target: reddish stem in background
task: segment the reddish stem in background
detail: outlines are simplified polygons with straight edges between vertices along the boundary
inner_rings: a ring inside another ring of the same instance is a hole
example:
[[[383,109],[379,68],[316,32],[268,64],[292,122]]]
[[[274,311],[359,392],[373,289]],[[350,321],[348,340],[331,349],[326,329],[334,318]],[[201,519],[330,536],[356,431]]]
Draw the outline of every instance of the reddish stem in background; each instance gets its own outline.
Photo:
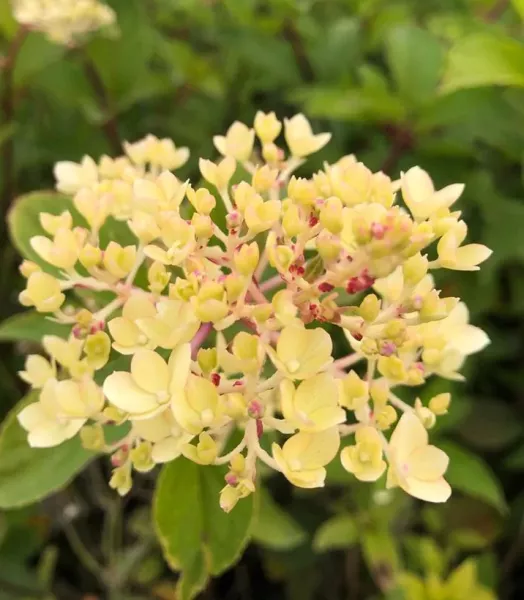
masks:
[[[212,323],[203,323],[191,341],[191,355],[193,360],[195,360],[199,349],[202,345],[208,336],[212,329]]]

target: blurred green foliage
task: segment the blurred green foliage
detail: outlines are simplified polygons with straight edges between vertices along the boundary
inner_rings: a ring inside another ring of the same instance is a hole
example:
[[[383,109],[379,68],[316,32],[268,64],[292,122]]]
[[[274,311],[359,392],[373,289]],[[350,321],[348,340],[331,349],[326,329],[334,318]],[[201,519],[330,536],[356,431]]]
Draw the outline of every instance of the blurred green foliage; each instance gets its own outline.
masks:
[[[451,456],[449,479],[456,493],[446,506],[421,506],[409,498],[359,484],[337,464],[330,467],[325,491],[292,491],[283,481],[269,480],[260,495],[251,545],[238,566],[207,587],[205,598],[245,599],[384,598],[391,600],[455,600],[523,597],[524,581],[517,568],[524,546],[524,496],[521,483],[524,466],[524,199],[524,3],[520,0],[112,0],[121,33],[115,39],[96,36],[79,48],[62,48],[31,32],[21,46],[7,0],[0,0],[0,181],[3,223],[16,195],[53,186],[52,165],[59,160],[119,153],[120,142],[152,133],[192,148],[192,157],[183,174],[198,180],[197,156],[214,157],[211,136],[222,132],[236,119],[251,122],[257,110],[275,110],[280,118],[304,111],[320,131],[333,131],[332,143],[305,170],[353,152],[373,170],[383,170],[393,177],[416,163],[431,173],[438,187],[455,182],[467,183],[461,205],[474,240],[489,245],[495,253],[478,274],[450,273],[439,282],[447,295],[460,295],[469,305],[474,323],[486,329],[493,343],[466,365],[467,384],[451,384],[454,404],[436,433],[438,442]],[[0,600],[41,598],[71,600],[94,597],[175,599],[173,581],[150,528],[151,480],[145,477],[125,505],[106,489],[102,468],[95,460],[73,484],[40,505],[0,512]],[[25,352],[39,341],[41,322],[25,324],[15,317],[0,326],[0,350],[0,415],[6,415],[25,391],[16,376]],[[23,287],[16,268],[19,260],[1,224],[2,269],[0,275],[0,310],[4,319],[17,311],[17,293]],[[33,458],[15,450],[15,468],[0,441],[0,501],[15,489],[8,481],[32,481]],[[80,456],[71,472],[61,474],[56,462],[49,464],[48,492],[63,486],[88,458]],[[449,387],[446,382],[431,382],[421,394],[425,399]],[[208,560],[206,547],[221,537],[209,532],[197,561]],[[172,482],[174,495],[184,493],[183,480]],[[183,519],[167,512],[163,520]],[[22,503],[41,496],[28,494]]]

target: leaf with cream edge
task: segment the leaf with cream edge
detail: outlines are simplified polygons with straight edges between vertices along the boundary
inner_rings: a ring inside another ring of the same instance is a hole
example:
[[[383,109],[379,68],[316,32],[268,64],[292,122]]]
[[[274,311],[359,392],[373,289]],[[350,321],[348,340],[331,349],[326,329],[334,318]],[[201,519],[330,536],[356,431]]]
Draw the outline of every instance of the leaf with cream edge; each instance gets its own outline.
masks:
[[[5,418],[0,429],[0,508],[12,508],[24,506],[34,503],[63,488],[97,455],[93,452],[87,451],[82,446],[78,436],[58,446],[49,448],[31,448],[27,441],[27,432],[18,424],[17,416],[21,409],[30,403],[37,401],[37,393],[32,392],[20,401]],[[126,432],[119,427],[106,427],[105,431],[108,442],[115,442]]]
[[[183,571],[178,588],[180,600],[191,600],[202,590],[209,576],[219,575],[237,561],[249,541],[256,507],[256,500],[253,495],[241,500],[231,513],[227,514],[220,508],[218,500],[220,491],[224,485],[224,476],[227,469],[220,467],[203,467],[180,457],[164,467],[157,482],[153,506],[155,527],[167,562],[173,569]]]

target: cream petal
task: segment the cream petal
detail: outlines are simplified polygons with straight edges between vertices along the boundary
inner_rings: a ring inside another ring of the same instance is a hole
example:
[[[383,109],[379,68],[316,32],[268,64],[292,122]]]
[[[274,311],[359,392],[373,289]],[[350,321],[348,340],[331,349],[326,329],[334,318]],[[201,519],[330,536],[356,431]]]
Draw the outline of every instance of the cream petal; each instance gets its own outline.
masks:
[[[338,428],[334,427],[324,431],[312,433],[301,432],[293,436],[286,441],[283,447],[283,452],[286,460],[289,465],[293,465],[294,462],[301,464],[305,470],[317,469],[331,462],[336,455],[340,444],[340,439]]]
[[[169,382],[169,370],[166,363],[159,354],[151,350],[144,349],[136,352],[131,362],[131,375],[134,381],[142,390],[154,394],[165,392],[167,401],[167,393]]]
[[[159,405],[156,395],[151,394],[146,392],[136,384],[130,373],[124,372],[115,372],[107,377],[103,385],[103,391],[108,400],[115,406],[124,411],[134,415],[138,415],[157,410]]]
[[[491,343],[487,334],[480,328],[470,325],[466,325],[456,330],[450,341],[451,346],[457,350],[462,354],[467,356],[479,352]]]
[[[409,457],[407,461],[408,473],[408,478],[415,478],[422,481],[433,481],[442,477],[446,471],[449,463],[449,459],[445,452],[434,446],[429,445],[413,452]]]
[[[20,424],[26,431],[30,431],[36,428],[41,424],[48,421],[49,417],[43,408],[40,402],[37,402],[30,404],[24,408],[18,413],[17,418]]]
[[[168,420],[165,416],[166,413],[151,418],[137,421],[133,421],[133,433],[135,433],[143,439],[152,442],[158,442],[170,436],[171,434],[171,427]]]
[[[180,456],[183,444],[180,439],[171,437],[169,437],[155,444],[154,445],[152,451],[152,459],[155,463],[160,464],[172,461]]]
[[[411,412],[405,412],[401,417],[390,439],[389,445],[395,456],[396,460],[400,463],[405,462],[410,455],[417,449],[427,446],[428,440],[428,433],[417,416]]]
[[[429,502],[439,503],[446,502],[450,497],[452,490],[448,483],[442,478],[432,482],[423,481],[412,478],[407,478],[406,482],[399,481],[401,486],[407,493],[416,498]]]
[[[146,295],[133,295],[128,299],[123,308],[122,315],[127,319],[133,321],[139,318],[152,317],[156,316],[156,309],[154,304]]]
[[[324,487],[326,475],[326,469],[322,467],[318,468],[296,472],[290,471],[284,473],[291,483],[300,488],[310,489]]]
[[[334,378],[330,375],[326,373],[321,373],[302,382],[297,389],[294,403],[297,411],[309,414],[322,408],[333,408],[337,406],[338,402],[338,387]]]
[[[189,343],[185,343],[174,349],[169,357],[168,366],[170,377],[170,393],[172,394],[184,388],[190,373],[191,363],[191,347]]]

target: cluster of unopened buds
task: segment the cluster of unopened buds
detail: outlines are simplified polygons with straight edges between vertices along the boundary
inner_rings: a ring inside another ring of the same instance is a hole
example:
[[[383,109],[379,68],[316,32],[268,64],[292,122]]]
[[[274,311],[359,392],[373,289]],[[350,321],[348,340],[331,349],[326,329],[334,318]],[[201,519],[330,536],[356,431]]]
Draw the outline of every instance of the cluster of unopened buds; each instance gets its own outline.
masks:
[[[116,20],[116,14],[109,6],[97,0],[11,0],[15,19],[22,25],[42,32],[52,41],[59,44],[69,45],[88,34],[100,29],[106,28],[113,25]]]
[[[427,432],[448,409],[450,394],[438,394],[425,405],[418,399],[413,407],[397,396],[399,386],[421,386],[432,375],[458,380],[465,357],[489,343],[486,334],[468,323],[467,308],[455,298],[441,298],[430,272],[435,269],[475,270],[491,253],[484,245],[463,244],[468,229],[457,211],[449,210],[464,190],[458,183],[436,191],[428,174],[415,166],[393,183],[383,172],[373,173],[350,154],[307,179],[293,176],[307,156],[319,150],[331,139],[329,133],[315,134],[302,114],[281,123],[274,114],[257,113],[252,129],[237,121],[213,142],[222,157],[216,162],[200,158],[201,183],[196,187],[172,174],[188,160],[189,150],[152,136],[124,146],[125,156],[58,163],[55,170],[58,190],[72,197],[72,211],[39,215],[44,234],[31,238],[31,247],[49,269],[27,261],[20,268],[28,283],[19,300],[72,329],[68,340],[46,335],[42,343],[49,357],[29,355],[23,377],[40,396],[17,416],[33,447],[55,446],[78,434],[86,448],[109,453],[114,467],[110,485],[124,495],[132,488],[132,471],[145,472],[181,456],[202,465],[229,465],[220,501],[226,511],[255,490],[257,467],[261,462],[304,489],[324,486],[327,464],[336,459],[360,481],[376,481],[387,471],[387,487],[399,486],[417,499],[444,502],[452,492],[444,477],[449,457],[428,442]],[[332,339],[325,327],[339,327],[347,337],[349,354],[334,360]],[[120,441],[108,443],[104,434],[107,424],[126,424]],[[275,141],[283,129],[289,156]],[[126,241],[111,238],[118,227],[126,231]],[[354,442],[339,451],[344,436],[354,436]],[[116,364],[108,363],[111,354],[121,356]]]

